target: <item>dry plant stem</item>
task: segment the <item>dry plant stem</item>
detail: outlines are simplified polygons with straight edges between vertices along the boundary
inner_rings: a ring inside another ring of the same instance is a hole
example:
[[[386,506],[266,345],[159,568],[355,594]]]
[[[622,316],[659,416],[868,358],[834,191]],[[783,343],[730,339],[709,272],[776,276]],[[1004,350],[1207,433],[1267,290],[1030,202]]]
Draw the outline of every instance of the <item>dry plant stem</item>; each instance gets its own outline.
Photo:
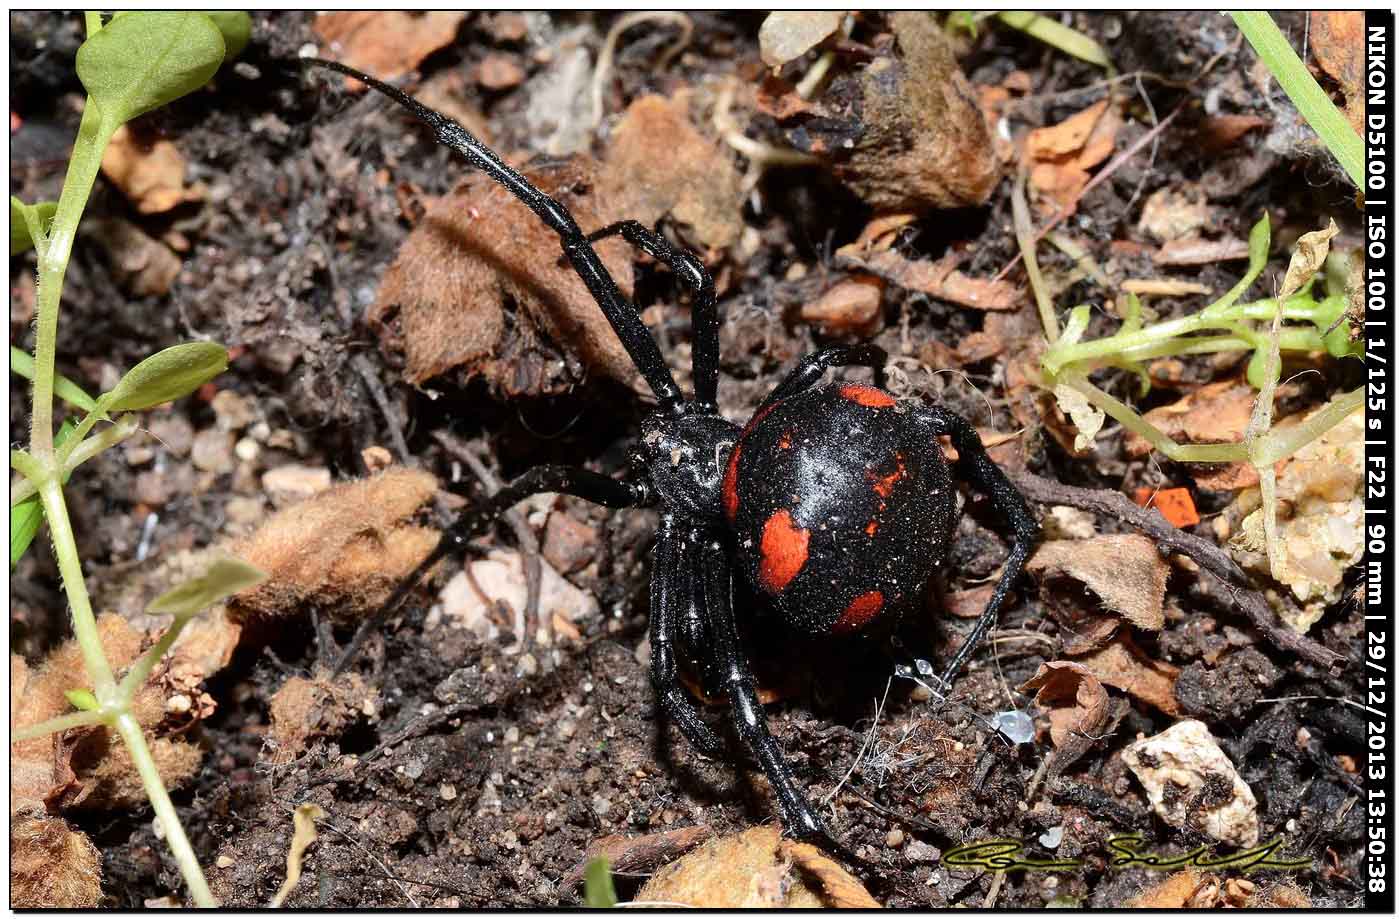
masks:
[[[601,124],[604,114],[603,87],[612,69],[616,48],[622,34],[634,26],[647,22],[669,23],[678,26],[681,30],[680,36],[659,58],[656,66],[658,70],[666,65],[689,44],[694,28],[692,21],[686,14],[676,11],[643,11],[629,13],[619,18],[610,29],[599,54],[591,84],[592,122],[594,128]]]
[[[1275,647],[1328,669],[1339,667],[1346,660],[1343,656],[1278,624],[1263,598],[1251,585],[1247,576],[1222,548],[1209,541],[1174,527],[1156,511],[1140,507],[1118,492],[1105,489],[1088,489],[1066,485],[1029,473],[1008,473],[1017,487],[1028,497],[1043,504],[1067,505],[1118,519],[1154,538],[1160,547],[1185,556],[1231,587],[1231,598]]]

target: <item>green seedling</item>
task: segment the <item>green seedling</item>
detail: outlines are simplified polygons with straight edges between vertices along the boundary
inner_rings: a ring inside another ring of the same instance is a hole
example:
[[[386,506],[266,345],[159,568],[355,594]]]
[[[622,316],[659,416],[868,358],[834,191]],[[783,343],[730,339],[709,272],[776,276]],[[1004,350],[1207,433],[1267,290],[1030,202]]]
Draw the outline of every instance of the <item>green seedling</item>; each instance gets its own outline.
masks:
[[[612,879],[609,860],[601,855],[590,860],[586,865],[584,881],[585,885],[584,903],[588,908],[607,909],[617,907],[618,899]]]
[[[1362,405],[1364,394],[1362,387],[1335,397],[1325,407],[1285,431],[1272,431],[1273,397],[1281,374],[1281,351],[1326,352],[1335,357],[1360,357],[1360,345],[1350,341],[1344,290],[1331,290],[1320,301],[1311,293],[1327,260],[1327,242],[1336,232],[1335,226],[1302,237],[1278,297],[1239,305],[1238,301],[1263,271],[1269,251],[1270,234],[1267,215],[1251,229],[1248,266],[1245,276],[1221,298],[1193,315],[1145,326],[1137,299],[1129,296],[1121,328],[1111,336],[1083,341],[1092,314],[1088,305],[1073,308],[1062,330],[1039,270],[1023,187],[1019,182],[1012,195],[1015,230],[1048,345],[1041,359],[1039,384],[1053,393],[1078,430],[1077,446],[1087,446],[1108,415],[1174,461],[1193,463],[1249,462],[1259,472],[1265,511],[1266,545],[1271,563],[1277,573],[1277,548],[1272,534],[1274,515],[1274,464],[1317,439]],[[1230,351],[1252,351],[1246,378],[1260,390],[1243,443],[1180,444],[1088,379],[1091,372],[1108,366],[1136,372],[1145,390],[1151,383],[1143,362],[1156,357]],[[1326,282],[1333,287],[1342,286],[1333,274]]]
[[[11,197],[11,254],[35,249],[38,269],[34,355],[11,348],[12,369],[32,382],[31,429],[28,449],[10,451],[11,468],[19,475],[11,484],[11,567],[37,534],[40,513],[47,524],[90,685],[69,695],[77,711],[14,734],[12,741],[91,724],[107,724],[127,745],[195,904],[216,906],[131,708],[131,699],[197,609],[253,583],[260,574],[233,562],[216,564],[204,586],[179,601],[161,597],[176,622],[118,685],[100,641],[64,496],[64,486],[74,468],[136,432],[139,411],[187,395],[227,367],[227,352],[215,343],[190,343],[165,350],[138,364],[112,390],[94,399],[55,372],[61,298],[72,247],[107,145],[123,123],[204,86],[225,59],[247,44],[251,22],[245,13],[121,12],[104,24],[101,13],[85,13],[88,38],[77,52],[76,71],[88,94],[58,201],[30,205]],[[77,424],[67,420],[55,435],[54,396],[85,415]]]
[[[1363,188],[1364,168],[1364,147],[1360,136],[1318,84],[1267,12],[1232,11],[1230,15],[1261,60],[1277,80],[1306,122],[1314,130],[1357,188]]]

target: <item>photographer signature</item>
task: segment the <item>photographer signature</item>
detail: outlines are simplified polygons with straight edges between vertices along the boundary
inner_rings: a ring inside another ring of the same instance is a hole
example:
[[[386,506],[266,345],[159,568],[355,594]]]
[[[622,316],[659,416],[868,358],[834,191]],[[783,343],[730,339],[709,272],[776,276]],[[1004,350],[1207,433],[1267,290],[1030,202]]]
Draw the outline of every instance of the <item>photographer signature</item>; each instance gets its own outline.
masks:
[[[1189,866],[1215,869],[1234,868],[1249,872],[1266,869],[1295,870],[1311,867],[1311,860],[1274,858],[1274,854],[1284,843],[1280,836],[1258,846],[1227,855],[1213,856],[1205,845],[1183,854],[1169,856],[1141,851],[1144,841],[1140,834],[1111,837],[1106,843],[1112,855],[1108,863],[1114,867],[1141,867],[1156,870],[1170,870]],[[942,856],[943,864],[956,867],[982,867],[991,870],[1018,870],[1065,871],[1084,866],[1084,859],[1045,859],[1020,856],[1026,844],[1014,839],[992,839],[956,846]]]

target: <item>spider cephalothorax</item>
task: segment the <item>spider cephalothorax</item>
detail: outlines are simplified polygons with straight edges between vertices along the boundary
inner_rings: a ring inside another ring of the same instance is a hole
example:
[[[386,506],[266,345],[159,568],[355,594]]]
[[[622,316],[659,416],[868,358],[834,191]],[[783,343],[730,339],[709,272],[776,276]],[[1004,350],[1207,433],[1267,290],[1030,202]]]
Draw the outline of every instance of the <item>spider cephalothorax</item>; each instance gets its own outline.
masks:
[[[942,408],[898,402],[881,388],[851,383],[820,385],[827,369],[848,366],[883,368],[885,352],[869,345],[831,347],[805,357],[740,428],[717,413],[718,325],[713,284],[701,261],[633,220],[584,234],[566,209],[536,188],[461,127],[393,87],[336,62],[307,60],[358,79],[402,104],[435,132],[436,138],[511,191],[560,237],[563,252],[604,313],[659,405],[644,421],[628,477],[617,480],[583,468],[544,465],[531,470],[456,521],[435,551],[395,593],[384,609],[394,608],[430,568],[478,534],[508,508],[531,494],[560,491],[610,507],[660,506],[661,520],[655,545],[651,593],[652,680],[662,708],[698,751],[719,756],[726,749],[678,681],[677,643],[683,641],[729,695],[734,728],[772,782],[786,829],[796,836],[832,840],[794,780],[764,719],[753,677],[741,650],[732,597],[735,566],[794,630],[807,634],[842,636],[886,626],[921,598],[929,578],[945,557],[956,509],[953,481],[935,437],[948,434],[959,455],[955,467],[1009,519],[1015,538],[989,605],[942,674],[948,685],[986,632],[1027,557],[1039,528],[1026,503],[992,461],[969,423]],[[686,401],[634,306],[621,295],[591,243],[617,234],[671,268],[694,293],[692,309],[694,397]],[[344,667],[371,619],[340,660]]]

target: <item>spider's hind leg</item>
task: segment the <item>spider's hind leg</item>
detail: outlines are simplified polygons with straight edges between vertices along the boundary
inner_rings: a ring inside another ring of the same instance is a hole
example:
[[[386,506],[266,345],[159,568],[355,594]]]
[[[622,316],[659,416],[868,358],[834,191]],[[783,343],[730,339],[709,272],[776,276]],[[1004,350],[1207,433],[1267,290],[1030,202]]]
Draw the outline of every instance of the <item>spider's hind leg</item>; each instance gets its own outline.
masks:
[[[935,407],[921,413],[935,435],[948,434],[959,456],[956,466],[959,475],[990,498],[995,508],[1010,521],[1013,532],[1012,546],[993,594],[983,612],[939,678],[944,693],[949,692],[958,673],[996,621],[1000,608],[1011,588],[1022,572],[1039,536],[1040,525],[1024,498],[988,454],[974,428],[962,417],[942,407]]]

